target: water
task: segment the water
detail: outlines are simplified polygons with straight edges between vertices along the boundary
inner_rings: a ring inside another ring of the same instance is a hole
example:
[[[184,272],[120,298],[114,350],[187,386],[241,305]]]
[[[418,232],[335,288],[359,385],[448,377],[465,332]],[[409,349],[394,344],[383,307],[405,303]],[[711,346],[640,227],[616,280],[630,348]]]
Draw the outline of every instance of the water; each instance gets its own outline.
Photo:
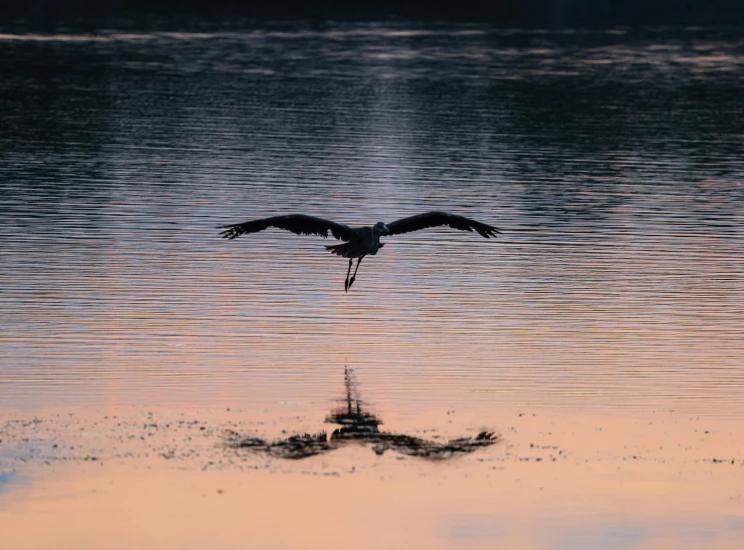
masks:
[[[345,363],[360,371],[371,389],[403,408],[413,401],[638,409],[680,408],[735,415],[743,413],[741,321],[744,308],[742,141],[744,114],[739,98],[744,48],[739,36],[710,30],[578,32],[506,31],[474,26],[365,25],[213,31],[38,35],[2,34],[2,101],[0,261],[3,406],[14,408],[77,402],[172,403],[328,398]],[[365,261],[352,293],[342,293],[346,263],[324,252],[322,239],[272,231],[227,242],[217,239],[216,225],[289,212],[304,212],[355,225],[386,221],[432,209],[450,210],[499,226],[505,233],[496,243],[443,228],[391,238],[383,252]]]
[[[219,524],[225,548],[260,535],[269,546],[302,547],[285,529],[265,530],[272,517],[304,522],[309,537],[323,541],[322,520],[345,518],[334,536],[361,542],[407,534],[429,547],[493,547],[496,540],[523,548],[592,548],[647,543],[649,548],[679,548],[703,540],[708,548],[741,548],[741,477],[730,473],[744,464],[740,419],[744,409],[744,260],[744,108],[741,102],[744,44],[738,32],[706,29],[615,30],[606,32],[501,30],[478,25],[352,24],[274,24],[261,27],[237,24],[194,31],[158,29],[36,35],[5,29],[0,36],[0,405],[5,424],[0,425],[0,510],[12,511],[1,523],[30,548],[65,540],[72,547],[205,547],[196,532],[171,525]],[[351,448],[294,465],[225,454],[213,446],[223,428],[276,439],[298,431],[316,432],[342,388],[344,365],[355,369],[363,396],[391,432],[445,440],[495,429],[500,442],[447,467]],[[347,263],[323,249],[336,241],[272,230],[231,241],[219,239],[217,225],[300,211],[352,225],[371,224],[436,209],[462,214],[501,228],[497,241],[444,228],[387,238],[385,250],[364,260],[351,292],[343,293]],[[97,538],[82,539],[67,527],[83,521],[107,526]],[[24,528],[51,513],[59,522],[48,533]],[[337,504],[359,494],[373,495],[348,509]],[[175,429],[186,417],[206,428]],[[357,520],[377,516],[384,530]],[[287,512],[287,490],[300,495]],[[411,510],[419,510],[410,524],[399,523]],[[79,508],[105,510],[94,518]],[[241,492],[241,484],[267,490]]]

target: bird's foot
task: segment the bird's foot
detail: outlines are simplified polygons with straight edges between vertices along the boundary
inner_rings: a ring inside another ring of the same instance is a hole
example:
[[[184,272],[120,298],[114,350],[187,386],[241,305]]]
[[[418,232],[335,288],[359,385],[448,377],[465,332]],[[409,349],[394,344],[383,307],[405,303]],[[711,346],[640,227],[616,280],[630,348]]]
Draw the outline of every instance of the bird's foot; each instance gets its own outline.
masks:
[[[349,288],[350,288],[355,280],[355,276],[354,276],[349,280],[348,287]]]
[[[345,285],[345,292],[349,293],[348,292],[348,289],[350,286],[349,280],[347,279],[346,278]]]

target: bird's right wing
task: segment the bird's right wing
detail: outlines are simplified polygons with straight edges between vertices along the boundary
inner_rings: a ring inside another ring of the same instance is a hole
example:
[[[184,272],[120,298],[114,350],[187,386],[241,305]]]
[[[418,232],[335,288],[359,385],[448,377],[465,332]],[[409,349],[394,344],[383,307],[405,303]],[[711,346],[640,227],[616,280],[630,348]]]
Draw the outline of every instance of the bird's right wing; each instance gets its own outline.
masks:
[[[293,214],[248,221],[243,223],[226,225],[219,227],[224,230],[219,234],[223,237],[231,240],[243,234],[259,232],[270,227],[274,227],[292,232],[299,235],[307,235],[314,234],[327,237],[329,230],[336,239],[347,241],[351,239],[352,230],[348,226],[320,218],[302,214]]]
[[[434,211],[426,213],[412,216],[405,218],[386,224],[389,230],[391,235],[396,235],[433,227],[442,226],[448,226],[455,229],[463,230],[472,232],[474,230],[486,238],[495,237],[500,231],[495,227],[461,216],[439,211]]]

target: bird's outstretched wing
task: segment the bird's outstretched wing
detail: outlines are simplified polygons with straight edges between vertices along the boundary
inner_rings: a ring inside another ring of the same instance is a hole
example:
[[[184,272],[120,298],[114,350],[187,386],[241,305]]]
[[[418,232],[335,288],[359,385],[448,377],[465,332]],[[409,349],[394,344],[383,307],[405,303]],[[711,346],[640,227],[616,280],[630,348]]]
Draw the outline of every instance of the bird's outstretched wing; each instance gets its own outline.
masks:
[[[299,235],[317,234],[327,238],[329,230],[336,239],[347,241],[351,239],[352,230],[348,226],[320,218],[302,214],[293,214],[248,221],[243,223],[226,225],[219,227],[224,230],[219,234],[223,237],[231,240],[243,234],[259,232],[271,227],[287,230]]]
[[[427,228],[445,225],[455,229],[470,231],[476,231],[485,238],[494,237],[501,232],[495,227],[461,216],[439,211],[430,212],[405,218],[386,224],[392,235],[402,234]]]

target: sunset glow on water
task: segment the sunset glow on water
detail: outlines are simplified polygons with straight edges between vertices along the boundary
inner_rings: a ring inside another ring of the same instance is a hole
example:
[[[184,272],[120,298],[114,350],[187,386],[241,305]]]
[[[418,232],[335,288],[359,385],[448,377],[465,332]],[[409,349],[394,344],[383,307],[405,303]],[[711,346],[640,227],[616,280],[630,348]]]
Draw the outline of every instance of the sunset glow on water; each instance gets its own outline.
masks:
[[[744,547],[743,426],[744,204],[740,37],[706,29],[594,32],[505,31],[481,25],[338,24],[321,29],[297,25],[193,32],[1,33],[0,259],[0,530],[13,548],[387,548],[731,549]],[[347,261],[324,250],[338,241],[272,229],[229,241],[219,238],[219,225],[287,213],[305,213],[358,227],[432,210],[445,210],[494,225],[503,232],[496,240],[444,227],[383,238],[385,248],[363,260],[354,287],[343,292]],[[339,442],[327,417],[345,394],[344,368],[353,369],[361,408],[381,421],[378,432]],[[274,443],[325,432],[330,443],[319,454],[293,460],[224,445],[230,433]],[[399,442],[428,448],[492,433],[495,442],[444,458],[418,455]]]

